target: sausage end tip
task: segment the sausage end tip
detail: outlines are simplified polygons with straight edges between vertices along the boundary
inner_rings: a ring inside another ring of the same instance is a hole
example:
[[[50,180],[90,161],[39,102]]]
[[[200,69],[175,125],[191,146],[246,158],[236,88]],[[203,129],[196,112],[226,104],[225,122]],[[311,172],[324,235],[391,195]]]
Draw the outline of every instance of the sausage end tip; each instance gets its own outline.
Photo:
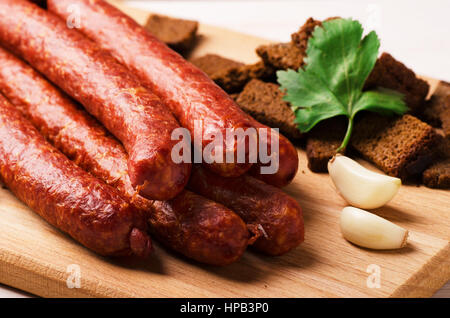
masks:
[[[147,258],[151,254],[153,249],[150,237],[149,238],[148,234],[139,229],[135,228],[133,228],[130,234],[130,248],[133,254],[141,258]]]

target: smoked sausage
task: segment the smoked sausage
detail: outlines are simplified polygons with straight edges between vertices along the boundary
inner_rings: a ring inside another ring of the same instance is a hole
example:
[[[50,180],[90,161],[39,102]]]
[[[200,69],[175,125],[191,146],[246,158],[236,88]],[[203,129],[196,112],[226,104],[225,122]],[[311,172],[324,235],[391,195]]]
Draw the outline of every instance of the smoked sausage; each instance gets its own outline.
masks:
[[[33,124],[52,144],[83,169],[112,186],[117,188],[136,210],[147,215],[151,233],[166,246],[188,257],[204,263],[216,265],[225,265],[236,261],[245,251],[248,241],[249,234],[245,224],[236,214],[224,206],[188,191],[184,190],[173,199],[166,201],[154,201],[145,199],[134,190],[127,172],[127,155],[121,144],[105,131],[106,130],[61,91],[50,83],[28,65],[5,50],[0,48],[0,90]]]
[[[144,211],[150,211],[152,200],[147,200],[137,194],[132,185],[127,170],[127,155],[121,144],[115,139],[93,118],[59,89],[45,79],[29,65],[4,49],[0,48],[0,92],[27,117],[48,141],[83,169],[117,189],[137,208]]]
[[[248,175],[232,178],[221,178],[199,165],[194,165],[189,183],[187,188],[210,199],[223,204],[234,211],[260,236],[254,243],[253,247],[260,251],[270,255],[282,255],[299,245],[304,239],[304,228],[302,210],[296,201],[276,187],[269,185]]]
[[[220,135],[224,138],[222,163],[212,163],[207,166],[220,175],[225,176],[238,176],[247,171],[251,166],[248,159],[248,149],[249,140],[245,138],[240,139],[233,143],[226,143],[226,129],[232,134],[240,129],[246,130],[253,127],[243,111],[238,107],[234,101],[203,72],[149,33],[132,19],[117,9],[103,1],[83,0],[79,1],[67,0],[47,1],[49,10],[66,20],[71,18],[70,8],[77,8],[82,15],[82,21],[79,30],[105,48],[111,51],[116,58],[139,76],[144,85],[156,93],[177,118],[183,127],[189,129],[192,138],[198,135],[196,125],[202,125],[203,136],[202,145],[198,142],[194,143],[198,149],[203,149]],[[245,163],[237,163],[237,148],[245,149]],[[247,130],[251,138],[257,139],[256,131]],[[227,152],[234,162],[226,162]]]
[[[190,169],[190,163],[175,163],[172,159],[171,152],[177,141],[171,139],[171,133],[180,126],[168,109],[164,107],[158,97],[142,86],[138,78],[116,60],[107,52],[75,30],[69,28],[64,21],[34,4],[23,0],[1,0],[0,5],[0,43],[24,59],[80,103],[112,133],[121,141],[128,153],[128,169],[132,185],[144,196],[151,199],[169,199],[175,197],[184,187],[188,180]]]
[[[242,128],[268,128],[244,113],[230,97],[201,71],[157,39],[132,19],[103,0],[48,0],[48,9],[64,19],[70,19],[70,6],[76,6],[82,13],[83,22],[79,29],[103,47],[111,51],[115,57],[139,76],[143,83],[159,96],[175,115],[183,126],[189,129],[194,136],[195,121],[202,121],[204,126],[204,135],[213,134],[219,132],[225,136],[225,128],[237,129]],[[260,163],[253,165],[251,172],[254,176],[268,183],[278,187],[282,187],[290,183],[296,174],[298,166],[298,158],[296,149],[289,140],[280,134],[276,134],[279,138],[279,168],[276,173],[266,174],[260,174],[260,167],[266,165]],[[227,163],[208,165],[216,173],[223,176],[239,176],[251,166]],[[270,132],[260,142],[268,143],[268,149],[274,149]],[[211,138],[203,138],[203,148],[210,142]],[[235,152],[238,144],[229,151]],[[247,153],[244,158],[249,158]]]
[[[250,174],[268,184],[281,188],[291,183],[297,173],[299,161],[297,149],[292,144],[286,137],[251,118],[254,126],[258,129],[263,128],[266,132],[264,135],[260,134],[261,142],[267,145],[267,151],[269,156],[272,152],[276,153],[273,137],[278,139],[278,164],[276,173],[271,173],[267,174],[261,173],[261,168],[265,166],[270,166],[270,164],[262,163],[259,161],[255,164],[254,164],[250,170]]]
[[[32,125],[4,96],[0,94],[0,174],[2,182],[21,200],[48,222],[69,235],[85,246],[102,255],[119,256],[135,255],[145,257],[151,253],[151,240],[145,232],[146,226],[145,215],[133,210],[124,198],[113,188],[85,172],[49,144]]]
[[[245,223],[239,216],[223,205],[189,191],[184,191],[175,198],[167,201],[155,201],[154,210],[149,219],[151,231],[156,238],[165,245],[189,257],[201,262],[214,265],[227,265],[237,260],[241,257],[249,243],[250,234]]]

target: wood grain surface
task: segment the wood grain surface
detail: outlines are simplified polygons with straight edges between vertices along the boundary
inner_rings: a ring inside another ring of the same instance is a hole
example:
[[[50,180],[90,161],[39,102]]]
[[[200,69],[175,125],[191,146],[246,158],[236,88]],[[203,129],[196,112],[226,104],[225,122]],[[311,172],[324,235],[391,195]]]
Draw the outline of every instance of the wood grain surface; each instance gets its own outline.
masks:
[[[409,244],[400,251],[373,251],[356,247],[342,238],[339,227],[339,213],[346,203],[336,192],[328,175],[311,173],[307,167],[304,151],[299,150],[300,168],[294,182],[284,190],[297,199],[304,211],[306,234],[306,241],[295,250],[281,257],[266,257],[250,251],[237,263],[221,268],[198,264],[164,249],[157,244],[153,257],[147,261],[110,259],[97,256],[48,224],[19,201],[6,189],[0,189],[0,282],[43,297],[413,297],[429,297],[448,281],[450,276],[450,191],[428,189],[422,186],[404,185],[394,199],[385,207],[375,210],[376,213],[410,230]],[[202,36],[193,54],[217,53],[246,62],[253,62],[256,58],[253,52],[256,46],[269,41],[210,26],[201,25],[199,31]],[[126,8],[128,12],[140,22],[144,22],[147,13]],[[71,283],[79,272],[79,285]],[[379,278],[379,285],[373,283],[377,273]],[[434,87],[437,81],[430,80]]]

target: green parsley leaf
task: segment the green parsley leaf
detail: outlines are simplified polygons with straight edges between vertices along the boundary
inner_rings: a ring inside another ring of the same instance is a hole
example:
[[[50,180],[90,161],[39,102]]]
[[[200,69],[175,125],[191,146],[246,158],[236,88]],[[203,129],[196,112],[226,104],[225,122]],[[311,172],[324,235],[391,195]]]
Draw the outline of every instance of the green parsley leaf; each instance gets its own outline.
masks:
[[[319,122],[326,119],[341,115],[347,116],[349,120],[347,132],[343,142],[337,151],[344,151],[349,141],[355,116],[359,111],[364,110],[380,113],[385,115],[402,114],[408,109],[404,102],[402,94],[390,90],[382,89],[363,92],[364,83],[375,65],[380,44],[376,34],[373,30],[362,39],[363,29],[359,22],[351,19],[335,19],[323,22],[322,28],[317,26],[308,42],[305,63],[305,67],[298,70],[277,71],[277,75],[281,90],[286,92],[284,99],[290,102],[296,117],[295,122],[301,132],[308,132]]]

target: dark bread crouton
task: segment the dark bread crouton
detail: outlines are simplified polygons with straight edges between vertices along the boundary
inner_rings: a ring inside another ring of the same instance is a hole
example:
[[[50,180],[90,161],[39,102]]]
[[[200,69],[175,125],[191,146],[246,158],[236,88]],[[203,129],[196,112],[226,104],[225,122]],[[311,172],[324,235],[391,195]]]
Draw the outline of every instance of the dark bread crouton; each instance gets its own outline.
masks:
[[[257,120],[273,128],[279,128],[281,133],[292,139],[297,139],[301,137],[301,134],[294,122],[295,117],[294,113],[291,109],[289,103],[283,100],[284,95],[279,89],[279,85],[272,83],[267,83],[257,79],[253,79],[245,86],[243,91],[238,96],[236,101],[241,108]]]
[[[445,110],[445,111],[442,112],[440,117],[441,119],[442,125],[441,125],[443,133],[447,139],[450,139],[450,96],[447,96],[446,100],[446,104],[447,106]]]
[[[309,18],[299,30],[291,35],[291,42],[287,43],[280,43],[260,46],[256,49],[256,53],[260,56],[265,63],[274,67],[275,69],[280,70],[292,69],[297,70],[304,64],[304,59],[306,55],[307,43],[316,26],[321,26],[323,22]],[[326,21],[338,18],[336,17],[330,17]]]
[[[153,14],[149,16],[149,17],[146,23],[145,28],[153,34],[157,38],[165,43],[173,49],[181,53],[184,53],[192,49],[194,45],[198,28],[198,22],[189,20],[179,19],[161,15]]]
[[[426,102],[422,112],[419,114],[421,119],[435,127],[442,127],[443,122],[442,117],[449,116],[448,112],[446,115],[447,110],[450,109],[450,83],[440,81],[435,91],[429,100]],[[446,121],[445,117],[444,121]]]
[[[446,189],[450,188],[450,159],[446,159],[438,162],[434,164],[424,171],[423,176],[423,182],[427,187],[434,188],[439,188]]]
[[[405,101],[412,113],[419,111],[423,105],[429,89],[428,83],[416,77],[415,73],[410,69],[387,53],[383,53],[378,59],[374,67],[365,84],[365,89],[370,89],[378,87],[382,87],[398,91],[405,95]]]
[[[229,93],[240,92],[247,83],[252,79],[257,79],[272,80],[275,76],[275,72],[273,68],[265,65],[264,62],[260,61],[254,64],[245,65],[238,67],[231,68],[215,74],[212,78],[216,83]]]
[[[280,43],[264,45],[260,46],[256,49],[256,53],[260,56],[264,63],[271,66],[277,70],[282,70],[291,69],[298,70],[303,64],[304,53],[297,47],[293,43],[289,42],[290,43]]]
[[[433,149],[436,143],[436,135],[432,127],[413,116],[407,114],[400,117],[390,118],[376,114],[367,114],[356,123],[353,135],[351,141],[351,146],[360,153],[363,157],[377,165],[379,168],[389,175],[400,178],[404,180],[411,176],[419,174],[431,163],[434,157],[434,153]]]
[[[319,123],[308,133],[306,144],[306,152],[308,163],[308,168],[314,172],[328,172],[327,166],[328,162],[336,153],[337,148],[340,146],[344,138],[346,130],[347,122],[346,118],[340,117],[329,119]]]
[[[238,97],[239,97],[239,93],[233,93],[228,95],[236,102]]]
[[[291,42],[301,50],[302,54],[306,54],[306,51],[308,43],[309,38],[311,37],[314,30],[317,26],[322,26],[322,21],[313,19],[311,16],[300,28],[297,32],[291,34]],[[328,21],[336,19],[339,19],[339,17],[330,17],[323,21]]]
[[[442,138],[442,139],[438,146],[437,147],[437,155],[441,157],[442,158],[450,158],[450,139],[448,138]]]
[[[300,27],[299,31],[295,32],[296,33],[291,34],[291,39],[293,44],[298,48],[299,48],[303,55],[306,53],[306,52],[308,41],[312,34],[316,26],[322,26],[322,22],[318,20],[316,20],[310,17],[305,23],[304,25]]]
[[[249,79],[260,79],[270,81],[275,81],[275,69],[272,67],[267,65],[262,61],[260,61],[254,64],[245,65],[244,67],[241,67],[241,69],[244,74],[248,74],[247,79],[247,83]]]
[[[203,71],[212,79],[216,74],[221,73],[233,68],[237,68],[244,65],[244,63],[238,62],[215,54],[207,54],[197,58],[192,59],[190,62],[199,68]]]
[[[272,67],[268,67],[261,61],[254,64],[247,65],[243,63],[239,62],[213,54],[206,54],[208,55],[193,59],[191,62],[205,72],[205,73],[228,93],[240,92],[247,82],[254,78],[269,79],[274,77],[274,71]]]
[[[450,138],[446,138],[442,131],[437,130],[436,133],[437,135],[435,151],[437,158],[441,159],[445,159],[449,158],[450,160]]]
[[[438,132],[438,139],[436,149],[435,148],[436,153],[437,161],[424,171],[422,177],[423,182],[427,187],[436,188],[441,188],[446,189],[450,188],[450,139],[445,137],[442,132]]]
[[[424,117],[430,119],[434,118],[434,123],[438,125],[435,126],[442,128],[442,131],[445,137],[450,140],[450,83],[442,81],[438,84],[436,89],[423,112]]]

